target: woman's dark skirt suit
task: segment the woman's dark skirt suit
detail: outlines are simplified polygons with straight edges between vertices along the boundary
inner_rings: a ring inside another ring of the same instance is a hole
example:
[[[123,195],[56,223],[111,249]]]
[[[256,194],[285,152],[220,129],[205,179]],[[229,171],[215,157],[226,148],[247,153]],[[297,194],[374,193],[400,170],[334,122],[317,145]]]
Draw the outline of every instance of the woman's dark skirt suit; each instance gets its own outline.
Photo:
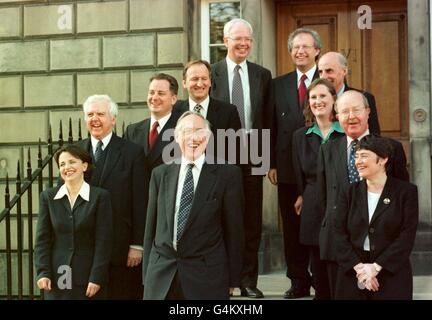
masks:
[[[350,186],[348,190],[342,192],[334,220],[336,235],[336,243],[338,251],[338,260],[339,266],[336,285],[336,299],[370,299],[374,300],[391,299],[400,299],[407,300],[412,299],[413,289],[413,278],[410,260],[410,255],[414,244],[418,220],[418,198],[417,187],[411,183],[388,176],[384,188],[370,222],[368,213],[367,186],[364,180]],[[365,263],[376,263],[383,268],[378,274],[379,289],[376,293],[366,289],[360,290],[357,285],[356,273],[352,268],[360,262]],[[367,234],[369,237],[370,251],[364,251],[364,242]]]
[[[303,203],[300,218],[300,242],[309,247],[311,254],[311,268],[314,287],[316,292],[315,299],[330,299],[327,271],[325,264],[319,259],[319,235],[321,223],[323,218],[320,213],[318,199],[318,191],[316,174],[318,154],[320,147],[323,142],[322,137],[312,131],[312,127],[304,127],[297,130],[293,136],[293,148],[292,152],[295,176],[299,194],[303,196]],[[324,142],[345,136],[345,135],[337,122],[335,122],[329,138]]]
[[[108,267],[111,256],[112,242],[112,211],[109,193],[101,188],[90,186],[89,202],[78,196],[72,210],[67,195],[62,198],[53,200],[61,186],[43,191],[40,196],[40,206],[35,247],[35,263],[37,275],[37,280],[43,277],[51,279],[51,291],[44,291],[44,297],[49,300],[70,299],[87,299],[86,292],[88,283],[92,282],[102,286],[93,299],[99,299],[104,297],[108,276]],[[58,285],[64,288],[67,283],[67,278],[65,266],[71,268],[71,288],[60,289]]]

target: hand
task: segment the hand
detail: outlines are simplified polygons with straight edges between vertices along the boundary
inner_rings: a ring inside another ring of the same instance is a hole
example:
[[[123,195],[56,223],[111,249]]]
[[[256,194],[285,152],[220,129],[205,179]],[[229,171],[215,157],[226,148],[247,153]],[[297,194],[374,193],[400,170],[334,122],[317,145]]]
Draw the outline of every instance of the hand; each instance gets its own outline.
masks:
[[[370,263],[368,264],[358,263],[354,268],[357,274],[356,275],[358,282],[363,283],[366,288],[370,291],[378,291],[379,285],[377,278],[376,278],[378,274],[374,265]]]
[[[277,169],[270,169],[267,175],[270,182],[274,185],[278,184],[277,183]]]
[[[376,277],[374,277],[367,281],[366,281],[365,285],[367,290],[375,292],[378,291],[379,287],[379,285],[378,281]]]
[[[235,288],[234,287],[230,287],[229,290],[229,296],[233,296],[233,293]]]
[[[298,196],[296,201],[294,205],[294,208],[297,215],[300,215],[302,208],[303,198],[302,196]]]
[[[89,281],[88,286],[86,292],[86,296],[89,298],[93,297],[100,289],[100,285],[90,282]]]
[[[51,290],[51,280],[49,278],[45,277],[42,278],[41,278],[37,281],[37,285],[39,289],[49,291]]]
[[[129,248],[128,256],[127,261],[127,267],[133,267],[138,266],[141,262],[142,258],[142,254],[143,254],[142,250],[131,248]]]

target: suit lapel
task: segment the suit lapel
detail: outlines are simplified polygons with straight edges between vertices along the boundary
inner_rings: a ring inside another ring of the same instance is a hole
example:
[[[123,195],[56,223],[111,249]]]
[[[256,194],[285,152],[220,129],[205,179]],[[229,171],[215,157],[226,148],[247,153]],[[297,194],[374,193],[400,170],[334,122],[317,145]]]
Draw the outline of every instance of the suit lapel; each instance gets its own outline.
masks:
[[[176,164],[172,164],[167,167],[164,176],[164,183],[163,181],[164,188],[166,211],[166,217],[168,224],[168,229],[170,232],[170,237],[173,237],[172,233],[174,225],[175,206],[177,190],[178,179],[179,175],[180,165]]]
[[[108,145],[106,158],[104,164],[102,171],[99,185],[102,186],[105,180],[109,175],[112,171],[120,157],[122,153],[121,150],[122,145],[121,143],[121,139],[114,134],[113,133],[111,140]]]
[[[218,120],[218,113],[219,115],[218,109],[218,105],[214,103],[214,100],[210,98],[209,104],[208,106],[207,115],[206,119],[209,121],[212,126],[212,129],[215,130],[215,128],[218,128],[218,124],[217,126]]]
[[[150,166],[162,155],[163,149],[164,147],[172,141],[173,137],[168,141],[163,141],[162,138],[165,131],[169,129],[173,129],[175,126],[177,120],[174,115],[174,112],[172,112],[170,117],[162,129],[159,133],[155,144],[153,148],[152,149],[148,151],[147,158],[147,162]]]
[[[195,192],[191,209],[185,228],[184,235],[187,229],[196,218],[200,212],[203,205],[208,199],[211,192],[212,191],[217,178],[216,171],[217,165],[209,165],[204,163],[198,182]]]
[[[362,225],[364,225],[368,226],[369,224],[368,202],[367,199],[367,186],[365,181],[361,181],[358,188],[359,192],[359,196],[358,200],[359,202],[357,206],[357,208],[362,208],[361,213],[360,211],[359,215],[362,221]],[[363,209],[367,208],[366,209],[366,210]]]
[[[387,209],[391,203],[392,201],[396,201],[394,193],[394,189],[392,187],[393,184],[391,182],[392,178],[388,177],[382,193],[379,199],[377,206],[371,219],[370,225],[371,224],[372,225],[376,219],[382,215]]]
[[[321,142],[320,141],[321,139],[315,134],[314,133],[306,135],[306,140],[309,147],[308,150],[312,152],[315,156],[316,159],[318,156],[318,150],[319,152]]]
[[[218,93],[215,97],[216,98],[223,101],[230,101],[229,85],[228,81],[228,77],[227,64],[225,59],[223,59],[223,60],[216,64],[215,67],[215,74],[216,78],[213,84],[213,85],[217,84],[218,87],[215,88]]]
[[[146,119],[145,119],[142,125],[137,128],[138,132],[137,131],[137,135],[142,142],[141,144],[143,145],[145,154],[146,156],[149,152],[148,138],[149,134],[150,126],[150,118]]]
[[[339,138],[341,139],[336,140],[336,158],[337,160],[335,164],[337,174],[339,177],[338,181],[344,181],[345,183],[349,183],[348,179],[347,164],[347,140],[345,137]]]
[[[250,90],[251,114],[253,115],[257,115],[258,104],[259,102],[259,97],[262,93],[261,92],[262,88],[260,88],[260,73],[255,70],[253,64],[247,62],[248,70],[249,82]],[[252,119],[252,123],[254,124],[256,119]]]

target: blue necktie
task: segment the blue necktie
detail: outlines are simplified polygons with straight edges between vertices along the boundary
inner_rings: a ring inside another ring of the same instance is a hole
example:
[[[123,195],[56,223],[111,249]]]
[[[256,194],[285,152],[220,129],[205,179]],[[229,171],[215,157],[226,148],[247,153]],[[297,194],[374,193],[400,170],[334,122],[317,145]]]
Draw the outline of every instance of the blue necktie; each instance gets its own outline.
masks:
[[[194,195],[194,182],[192,173],[192,169],[194,166],[194,164],[188,164],[187,172],[186,175],[183,186],[181,197],[177,223],[177,235],[176,240],[179,241],[185,228],[189,213],[192,206],[193,199]]]
[[[359,175],[355,165],[355,157],[356,147],[358,143],[358,139],[356,139],[352,141],[350,148],[349,158],[348,167],[348,172],[349,182],[351,183],[355,183],[359,181]]]

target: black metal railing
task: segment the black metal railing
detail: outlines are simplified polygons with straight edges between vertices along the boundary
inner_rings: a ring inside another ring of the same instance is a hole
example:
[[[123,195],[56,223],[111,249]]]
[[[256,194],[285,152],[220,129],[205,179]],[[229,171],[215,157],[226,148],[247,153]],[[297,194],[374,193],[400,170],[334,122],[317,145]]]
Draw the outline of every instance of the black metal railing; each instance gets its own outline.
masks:
[[[56,150],[63,145],[62,123],[60,120],[59,131],[59,138],[57,142],[53,144],[51,126],[49,127],[47,143],[43,143],[40,139],[38,143],[37,168],[32,171],[30,147],[28,148],[27,153],[26,175],[22,178],[20,161],[17,162],[17,170],[15,182],[16,194],[11,198],[11,180],[8,174],[6,174],[5,183],[5,207],[0,214],[0,228],[5,228],[5,249],[0,249],[0,255],[4,256],[5,263],[0,266],[5,265],[6,271],[0,270],[0,277],[6,276],[5,286],[0,282],[0,298],[13,299],[32,299],[41,297],[41,292],[35,292],[34,280],[33,249],[33,220],[36,216],[36,212],[33,208],[33,186],[37,183],[37,193],[38,195],[43,191],[44,187],[51,187],[54,185],[53,164],[53,156]],[[72,120],[69,118],[69,127],[68,144],[74,143],[72,131]],[[78,126],[78,140],[82,140],[81,131],[81,122],[79,119]],[[27,209],[24,215],[22,205],[24,200],[27,195]],[[47,155],[42,159],[42,147],[45,144],[47,148]],[[15,235],[11,229],[11,222],[15,221],[16,230]],[[27,249],[24,248],[24,235],[26,235],[27,241]],[[13,237],[16,237],[16,245],[14,249],[12,243]],[[27,269],[24,265],[24,258],[27,257]],[[28,280],[28,285],[24,286],[24,280]],[[24,221],[27,221],[27,228],[24,228]],[[46,176],[44,176],[44,171],[48,171]],[[14,209],[16,213],[12,213]]]

